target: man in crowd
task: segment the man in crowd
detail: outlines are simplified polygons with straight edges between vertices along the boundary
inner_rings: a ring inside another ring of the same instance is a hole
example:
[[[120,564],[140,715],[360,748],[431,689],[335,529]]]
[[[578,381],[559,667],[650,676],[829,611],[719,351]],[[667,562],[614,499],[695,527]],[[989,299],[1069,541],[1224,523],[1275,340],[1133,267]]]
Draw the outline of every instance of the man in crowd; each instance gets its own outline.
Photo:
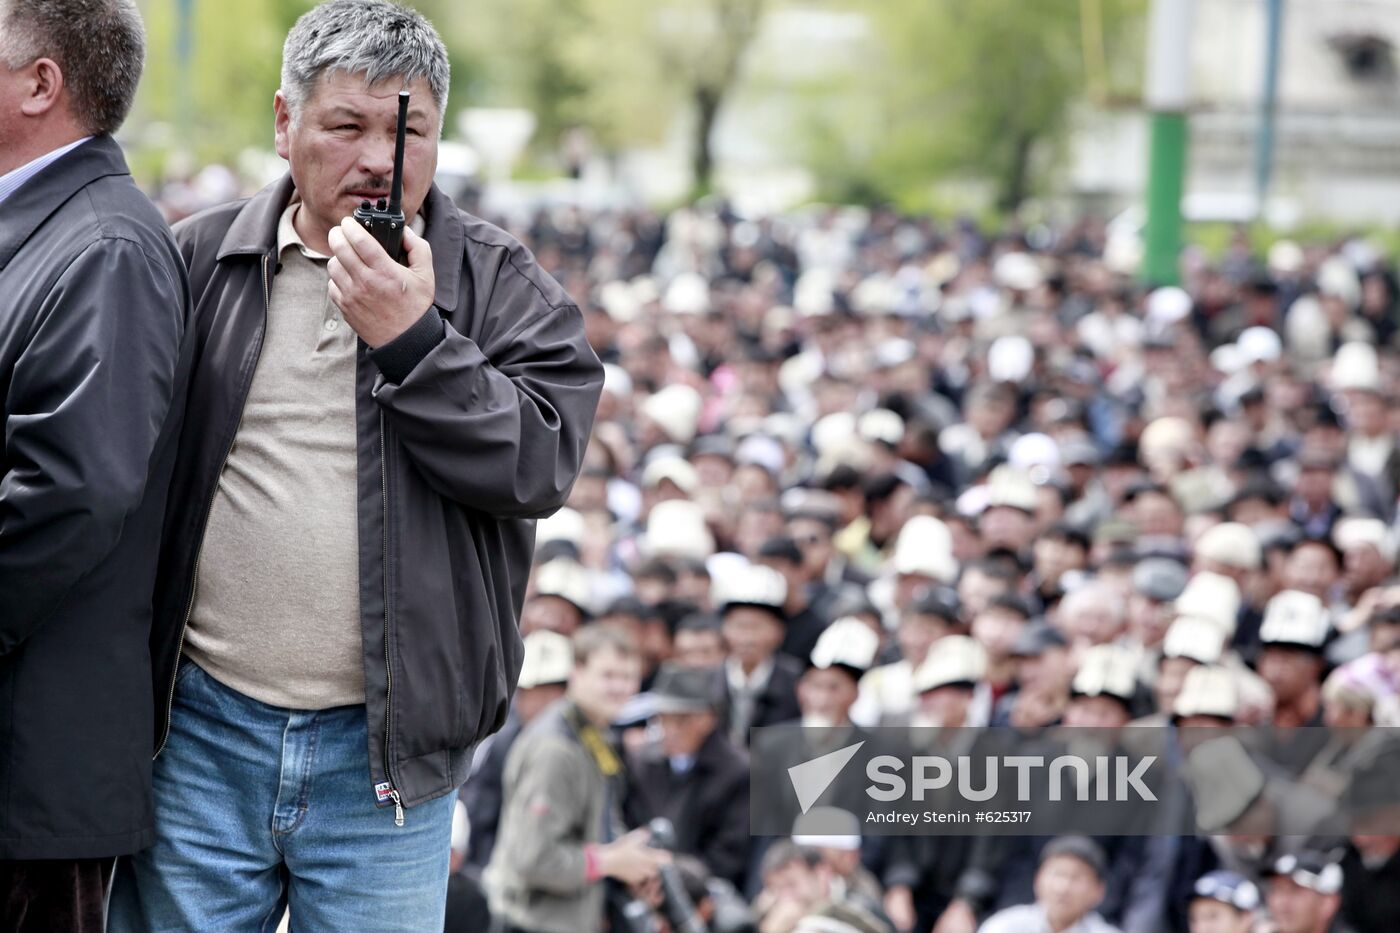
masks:
[[[475,744],[504,724],[521,655],[518,621],[533,550],[534,522],[564,504],[583,459],[603,378],[575,303],[516,240],[458,209],[433,183],[450,69],[442,39],[420,14],[382,0],[334,0],[304,13],[288,35],[274,108],[275,144],[290,173],[252,197],[184,220],[177,234],[203,324],[167,521],[152,637],[157,695],[166,699],[156,718],[156,846],[118,866],[109,921],[118,930],[217,928],[261,923],[289,902],[294,926],[431,928],[442,923],[450,815]],[[390,195],[400,92],[408,91],[402,185],[402,255],[396,258],[349,216],[361,203]],[[225,829],[214,839],[204,829],[213,818]]]
[[[1045,844],[1035,876],[1035,903],[1008,908],[990,917],[980,928],[981,933],[1116,933],[1116,929],[1101,918],[1093,909],[1104,899],[1107,868],[1102,850],[1091,840],[1084,837],[1064,836]]]
[[[595,626],[581,631],[574,640],[574,666],[565,698],[541,715],[521,735],[507,761],[504,798],[496,848],[484,877],[493,912],[511,930],[533,933],[570,933],[601,928],[605,905],[605,878],[636,886],[654,878],[667,853],[648,847],[646,830],[624,831],[625,764],[610,734],[611,724],[640,685],[641,661],[637,648],[617,630]]]
[[[188,376],[189,289],[179,254],[159,213],[133,182],[113,135],[130,111],[144,63],[145,31],[135,3],[125,0],[5,0],[0,5],[0,248],[0,586],[0,854],[0,928],[13,931],[101,931],[112,860],[150,845],[155,835],[149,756],[152,712],[148,647],[155,560]]]

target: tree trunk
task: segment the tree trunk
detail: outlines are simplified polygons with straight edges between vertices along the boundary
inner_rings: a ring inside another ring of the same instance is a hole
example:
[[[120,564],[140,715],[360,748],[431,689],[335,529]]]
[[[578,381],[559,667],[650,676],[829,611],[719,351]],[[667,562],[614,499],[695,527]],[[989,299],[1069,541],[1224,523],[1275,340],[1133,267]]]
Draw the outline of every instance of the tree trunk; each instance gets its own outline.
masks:
[[[712,189],[713,155],[711,147],[711,138],[722,96],[712,88],[697,87],[694,92],[696,115],[695,134],[692,143],[693,188],[696,196],[708,194]]]
[[[1014,213],[1028,195],[1030,182],[1030,158],[1036,139],[1034,133],[1022,132],[1015,139],[1010,163],[1003,179],[1003,185],[999,200],[998,207],[1006,213]]]

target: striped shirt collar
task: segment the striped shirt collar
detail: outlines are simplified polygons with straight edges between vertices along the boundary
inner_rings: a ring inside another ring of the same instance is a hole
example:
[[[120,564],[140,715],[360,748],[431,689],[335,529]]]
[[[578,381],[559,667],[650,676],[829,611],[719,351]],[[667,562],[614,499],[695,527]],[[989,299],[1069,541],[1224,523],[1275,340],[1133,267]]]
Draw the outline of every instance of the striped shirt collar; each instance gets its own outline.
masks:
[[[0,203],[2,203],[11,195],[50,164],[93,137],[85,136],[66,145],[40,156],[0,177]]]

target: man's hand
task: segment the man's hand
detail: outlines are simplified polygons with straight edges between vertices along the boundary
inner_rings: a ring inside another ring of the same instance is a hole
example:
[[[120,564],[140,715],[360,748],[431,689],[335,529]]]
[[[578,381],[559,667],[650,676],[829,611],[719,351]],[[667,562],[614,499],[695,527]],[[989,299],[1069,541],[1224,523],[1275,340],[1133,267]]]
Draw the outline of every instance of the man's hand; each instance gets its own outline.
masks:
[[[395,262],[372,236],[350,217],[329,232],[328,241],[333,255],[328,264],[330,297],[351,327],[370,348],[379,348],[395,339],[420,319],[433,303],[435,291],[431,249],[426,241],[408,228],[404,229],[403,245],[408,266]]]
[[[670,860],[670,853],[647,845],[649,834],[645,829],[639,829],[620,837],[612,842],[599,846],[597,852],[600,873],[633,886],[640,885],[656,876],[660,866]]]
[[[897,930],[907,933],[913,930],[916,920],[916,913],[911,890],[907,885],[894,885],[887,890],[884,899],[884,908],[887,915]]]
[[[974,933],[977,927],[976,915],[967,901],[960,899],[955,899],[948,906],[938,920],[934,928],[934,933]]]

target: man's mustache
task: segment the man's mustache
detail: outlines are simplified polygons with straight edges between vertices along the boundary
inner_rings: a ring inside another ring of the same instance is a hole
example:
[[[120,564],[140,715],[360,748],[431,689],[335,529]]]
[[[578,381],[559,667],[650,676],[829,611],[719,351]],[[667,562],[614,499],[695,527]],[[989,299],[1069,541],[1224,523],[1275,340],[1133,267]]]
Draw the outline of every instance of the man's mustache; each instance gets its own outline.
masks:
[[[343,189],[343,193],[350,194],[365,192],[373,192],[387,196],[391,187],[391,179],[386,176],[371,176],[366,179],[350,185]]]

